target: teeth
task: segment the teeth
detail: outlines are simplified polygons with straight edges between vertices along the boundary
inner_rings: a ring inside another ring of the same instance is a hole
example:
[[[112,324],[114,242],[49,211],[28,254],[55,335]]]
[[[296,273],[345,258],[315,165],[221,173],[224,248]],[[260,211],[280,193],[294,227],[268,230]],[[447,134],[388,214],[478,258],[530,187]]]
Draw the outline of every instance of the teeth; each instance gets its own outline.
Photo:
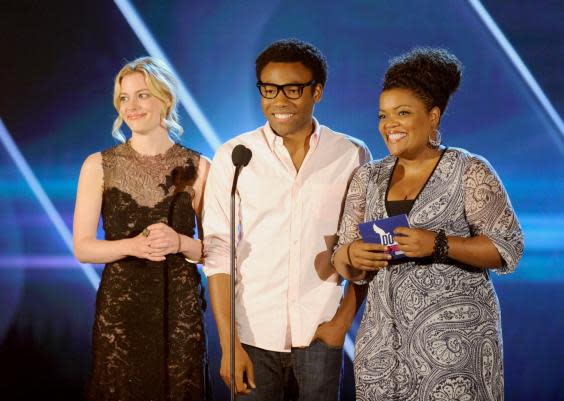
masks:
[[[288,119],[294,115],[292,114],[284,114],[276,113],[274,114],[275,118],[280,119]]]
[[[404,137],[408,135],[405,133],[389,133],[388,135],[388,139],[392,142],[396,142],[404,138]]]

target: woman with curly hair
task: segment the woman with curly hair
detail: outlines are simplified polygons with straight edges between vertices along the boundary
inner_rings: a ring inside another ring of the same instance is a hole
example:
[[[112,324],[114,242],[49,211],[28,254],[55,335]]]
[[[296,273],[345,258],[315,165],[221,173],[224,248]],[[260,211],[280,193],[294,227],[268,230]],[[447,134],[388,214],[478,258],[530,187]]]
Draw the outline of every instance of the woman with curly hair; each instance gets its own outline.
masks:
[[[354,366],[357,400],[503,400],[502,340],[499,303],[489,275],[491,270],[507,274],[514,270],[523,252],[523,235],[507,194],[496,172],[484,158],[459,148],[442,145],[439,127],[450,97],[458,87],[461,79],[461,64],[457,58],[443,49],[417,48],[393,60],[386,74],[380,98],[379,130],[390,153],[387,157],[364,165],[357,170],[351,182],[339,231],[339,240],[334,255],[334,265],[342,276],[352,281],[369,283],[367,301],[361,325],[357,334]],[[391,261],[390,248],[383,245],[367,243],[360,239],[358,224],[400,214],[408,215],[409,227],[397,227],[393,234],[405,258]]]

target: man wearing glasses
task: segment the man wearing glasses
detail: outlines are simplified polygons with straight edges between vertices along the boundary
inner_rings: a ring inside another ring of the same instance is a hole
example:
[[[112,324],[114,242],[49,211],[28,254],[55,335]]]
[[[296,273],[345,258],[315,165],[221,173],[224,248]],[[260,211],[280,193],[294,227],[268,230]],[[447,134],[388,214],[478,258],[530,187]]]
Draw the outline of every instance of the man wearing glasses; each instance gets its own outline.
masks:
[[[229,197],[234,169],[230,152],[240,143],[251,149],[253,155],[249,165],[243,169],[238,182],[236,223],[238,227],[236,304],[237,334],[235,349],[236,361],[235,374],[236,390],[241,400],[277,401],[297,399],[304,401],[338,400],[344,337],[364,296],[364,287],[349,286],[343,299],[343,287],[330,259],[348,182],[353,170],[370,159],[370,152],[362,142],[320,125],[313,116],[314,106],[321,100],[327,76],[325,56],[311,44],[292,39],[273,42],[256,59],[257,85],[267,123],[253,131],[237,136],[223,145],[216,154],[207,181],[204,203],[204,235],[205,273],[208,277],[211,302],[218,328],[222,350],[221,377],[228,385],[230,376],[229,305]]]

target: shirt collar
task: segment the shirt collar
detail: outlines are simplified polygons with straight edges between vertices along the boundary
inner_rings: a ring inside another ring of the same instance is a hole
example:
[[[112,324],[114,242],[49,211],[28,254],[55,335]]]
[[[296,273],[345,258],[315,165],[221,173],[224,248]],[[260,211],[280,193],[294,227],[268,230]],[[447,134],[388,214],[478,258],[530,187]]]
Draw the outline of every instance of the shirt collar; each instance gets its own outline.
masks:
[[[282,138],[274,133],[268,121],[263,127],[263,131],[268,145],[273,152],[278,143],[282,145]],[[318,144],[321,133],[321,127],[315,117],[313,117],[314,130],[310,138],[310,149],[314,149]]]

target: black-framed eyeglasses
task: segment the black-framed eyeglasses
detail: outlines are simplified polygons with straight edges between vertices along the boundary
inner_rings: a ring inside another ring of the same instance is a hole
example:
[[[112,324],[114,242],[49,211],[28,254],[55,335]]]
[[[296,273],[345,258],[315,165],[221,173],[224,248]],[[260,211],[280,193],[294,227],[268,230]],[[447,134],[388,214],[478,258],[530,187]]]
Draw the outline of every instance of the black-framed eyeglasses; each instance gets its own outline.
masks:
[[[298,99],[302,96],[305,87],[311,86],[316,84],[316,80],[312,80],[306,83],[294,83],[282,85],[278,85],[270,83],[266,83],[258,81],[256,85],[258,89],[261,96],[267,99],[272,99],[276,98],[281,90],[288,99]]]

